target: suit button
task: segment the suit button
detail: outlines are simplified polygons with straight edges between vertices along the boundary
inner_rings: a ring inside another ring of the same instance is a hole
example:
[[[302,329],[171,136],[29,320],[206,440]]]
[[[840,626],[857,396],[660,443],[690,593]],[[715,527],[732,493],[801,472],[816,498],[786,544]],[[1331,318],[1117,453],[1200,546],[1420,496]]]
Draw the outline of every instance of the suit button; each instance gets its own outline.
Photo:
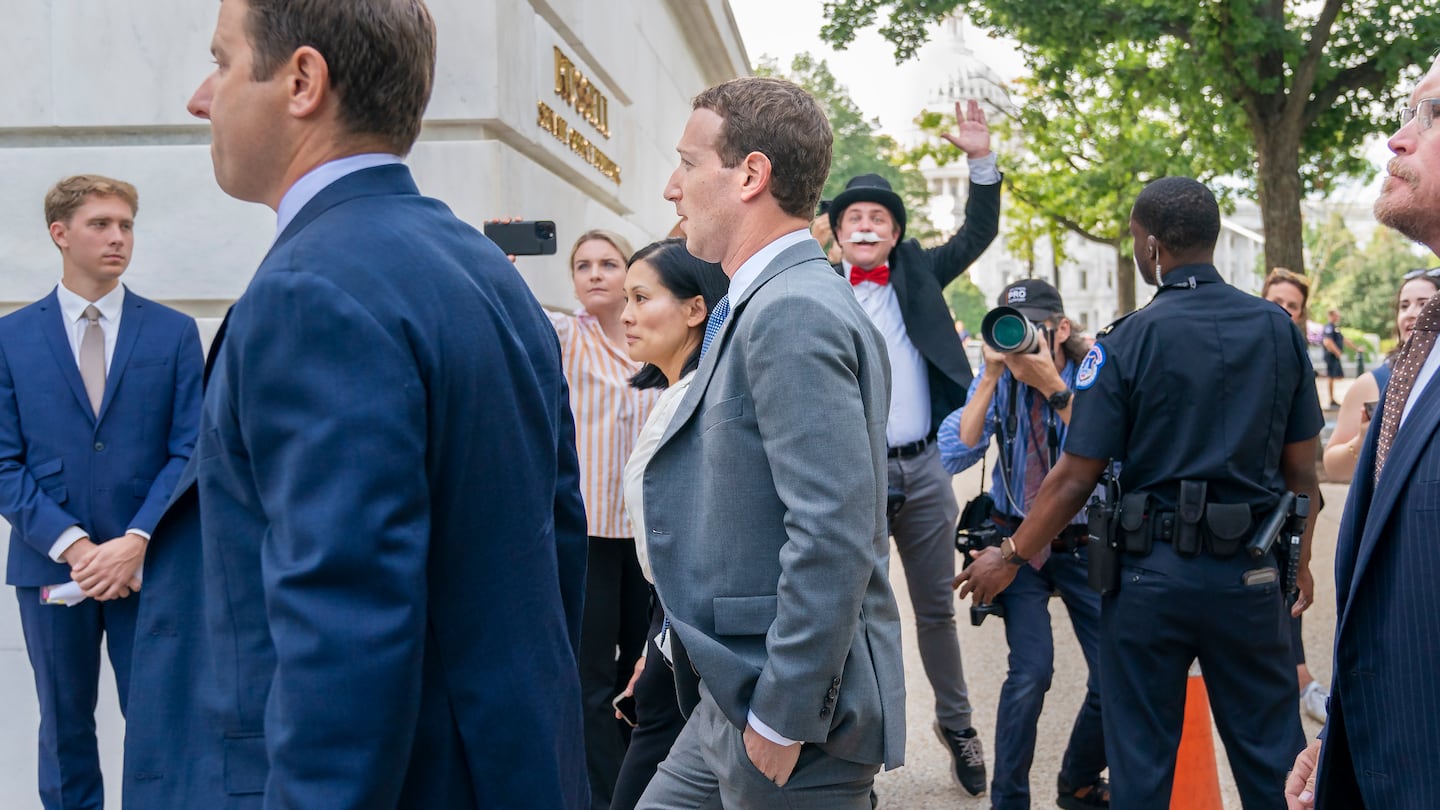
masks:
[[[94,450],[97,452],[102,452],[105,448],[104,443],[98,441],[94,443]]]

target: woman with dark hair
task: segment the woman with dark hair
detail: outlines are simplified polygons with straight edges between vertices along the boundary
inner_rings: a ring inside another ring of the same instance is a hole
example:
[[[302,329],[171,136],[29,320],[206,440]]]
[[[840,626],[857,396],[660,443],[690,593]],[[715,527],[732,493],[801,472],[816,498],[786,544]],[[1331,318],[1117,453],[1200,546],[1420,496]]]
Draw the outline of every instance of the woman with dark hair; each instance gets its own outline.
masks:
[[[1357,459],[1372,417],[1369,408],[1373,408],[1387,387],[1391,371],[1390,358],[1357,378],[1347,393],[1338,415],[1335,428],[1326,446],[1323,458],[1326,473],[1330,480],[1343,483],[1351,480]],[[1397,291],[1394,307],[1395,319],[1394,330],[1397,351],[1408,339],[1421,309],[1440,289],[1440,267],[1428,270],[1418,269],[1405,274]]]
[[[640,566],[647,580],[652,579],[646,554],[643,491],[644,472],[691,381],[700,359],[700,350],[709,313],[728,290],[729,280],[719,265],[698,260],[685,249],[685,238],[671,238],[648,245],[631,258],[624,286],[626,302],[621,318],[631,359],[645,364],[630,383],[638,389],[664,389],[639,435],[624,472],[624,494],[635,536]],[[621,695],[634,697],[636,723],[610,805],[612,810],[633,809],[685,723],[677,703],[673,675],[655,640],[664,627],[664,616],[652,586],[649,639],[629,685]],[[626,719],[618,709],[617,718]]]
[[[611,699],[626,684],[634,662],[643,655],[648,590],[638,564],[632,530],[623,504],[623,469],[639,431],[656,400],[656,392],[634,388],[628,383],[641,367],[627,353],[621,316],[625,303],[623,288],[630,245],[621,235],[598,229],[585,232],[573,244],[569,265],[574,294],[582,306],[571,313],[549,312],[561,344],[562,362],[576,424],[576,443],[589,537],[584,607],[577,660],[581,685],[587,762],[593,808],[607,807],[625,753],[629,730],[613,720]]]

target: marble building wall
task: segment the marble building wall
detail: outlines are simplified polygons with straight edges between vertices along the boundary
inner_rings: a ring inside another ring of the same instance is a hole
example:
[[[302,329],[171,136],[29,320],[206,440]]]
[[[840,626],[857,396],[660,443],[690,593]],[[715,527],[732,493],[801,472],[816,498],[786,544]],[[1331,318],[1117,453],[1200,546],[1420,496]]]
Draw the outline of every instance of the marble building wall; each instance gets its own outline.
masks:
[[[424,193],[440,198],[476,227],[491,216],[515,215],[557,221],[561,256],[521,258],[520,270],[547,306],[573,305],[564,257],[574,236],[593,226],[614,229],[639,245],[664,235],[676,223],[672,206],[660,197],[692,96],[707,85],[749,72],[748,61],[726,0],[632,0],[616,4],[566,0],[429,0],[439,34],[436,83],[421,139],[408,160]],[[266,207],[232,200],[216,187],[209,162],[209,126],[188,116],[184,103],[210,69],[209,41],[219,3],[190,0],[41,0],[7,5],[7,46],[0,53],[0,172],[7,178],[0,204],[0,313],[45,295],[58,280],[59,262],[43,222],[42,195],[57,178],[82,171],[108,174],[136,183],[141,195],[135,254],[126,281],[137,293],[176,305],[207,322],[241,293],[273,237],[274,214]],[[584,118],[583,110],[556,93],[556,51],[604,97],[608,136]],[[576,152],[598,149],[619,171],[607,173]],[[541,126],[541,104],[551,109],[551,129],[580,136],[563,141]]]

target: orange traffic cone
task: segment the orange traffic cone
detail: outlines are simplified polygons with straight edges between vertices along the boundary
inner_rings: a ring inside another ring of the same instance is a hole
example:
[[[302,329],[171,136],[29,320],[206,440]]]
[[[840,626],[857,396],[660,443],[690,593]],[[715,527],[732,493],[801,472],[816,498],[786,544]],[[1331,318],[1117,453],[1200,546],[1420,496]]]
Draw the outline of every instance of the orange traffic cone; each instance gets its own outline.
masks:
[[[1209,703],[1204,681],[1197,666],[1192,668],[1188,682],[1183,731],[1178,751],[1170,806],[1171,810],[1222,810],[1223,806],[1220,790]]]

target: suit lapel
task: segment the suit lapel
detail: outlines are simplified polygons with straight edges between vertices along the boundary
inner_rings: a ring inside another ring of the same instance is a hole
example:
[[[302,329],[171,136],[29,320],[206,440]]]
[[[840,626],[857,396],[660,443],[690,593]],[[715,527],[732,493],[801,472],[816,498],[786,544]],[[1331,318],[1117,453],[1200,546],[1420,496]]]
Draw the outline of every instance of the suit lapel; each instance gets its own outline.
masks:
[[[713,340],[710,349],[701,360],[690,388],[685,394],[657,446],[657,450],[667,444],[680,428],[692,418],[713,376],[718,360],[724,349],[729,333],[740,316],[746,303],[758,289],[784,271],[805,261],[817,259],[825,261],[824,254],[815,240],[806,240],[781,252],[744,292],[738,300],[730,302],[730,313]]]
[[[103,421],[120,383],[139,335],[142,330],[146,314],[145,301],[129,291],[127,286],[124,301],[124,313],[121,319],[115,347],[107,372],[105,389],[97,422]]]
[[[1430,448],[1432,435],[1440,425],[1440,374],[1436,374],[1428,383],[1399,429],[1380,479],[1373,484],[1373,494],[1362,523],[1353,526],[1361,538],[1349,587],[1352,596],[1381,538],[1381,534],[1419,459]],[[1374,445],[1378,439],[1378,428],[1372,426],[1371,436],[1367,436],[1366,452],[1357,460],[1357,464],[1368,463],[1373,470]]]
[[[95,417],[73,352],[66,331],[69,325],[65,323],[65,316],[59,304],[57,293],[53,291],[44,301],[41,328],[60,374],[67,382],[73,394],[85,413],[94,421]]]

